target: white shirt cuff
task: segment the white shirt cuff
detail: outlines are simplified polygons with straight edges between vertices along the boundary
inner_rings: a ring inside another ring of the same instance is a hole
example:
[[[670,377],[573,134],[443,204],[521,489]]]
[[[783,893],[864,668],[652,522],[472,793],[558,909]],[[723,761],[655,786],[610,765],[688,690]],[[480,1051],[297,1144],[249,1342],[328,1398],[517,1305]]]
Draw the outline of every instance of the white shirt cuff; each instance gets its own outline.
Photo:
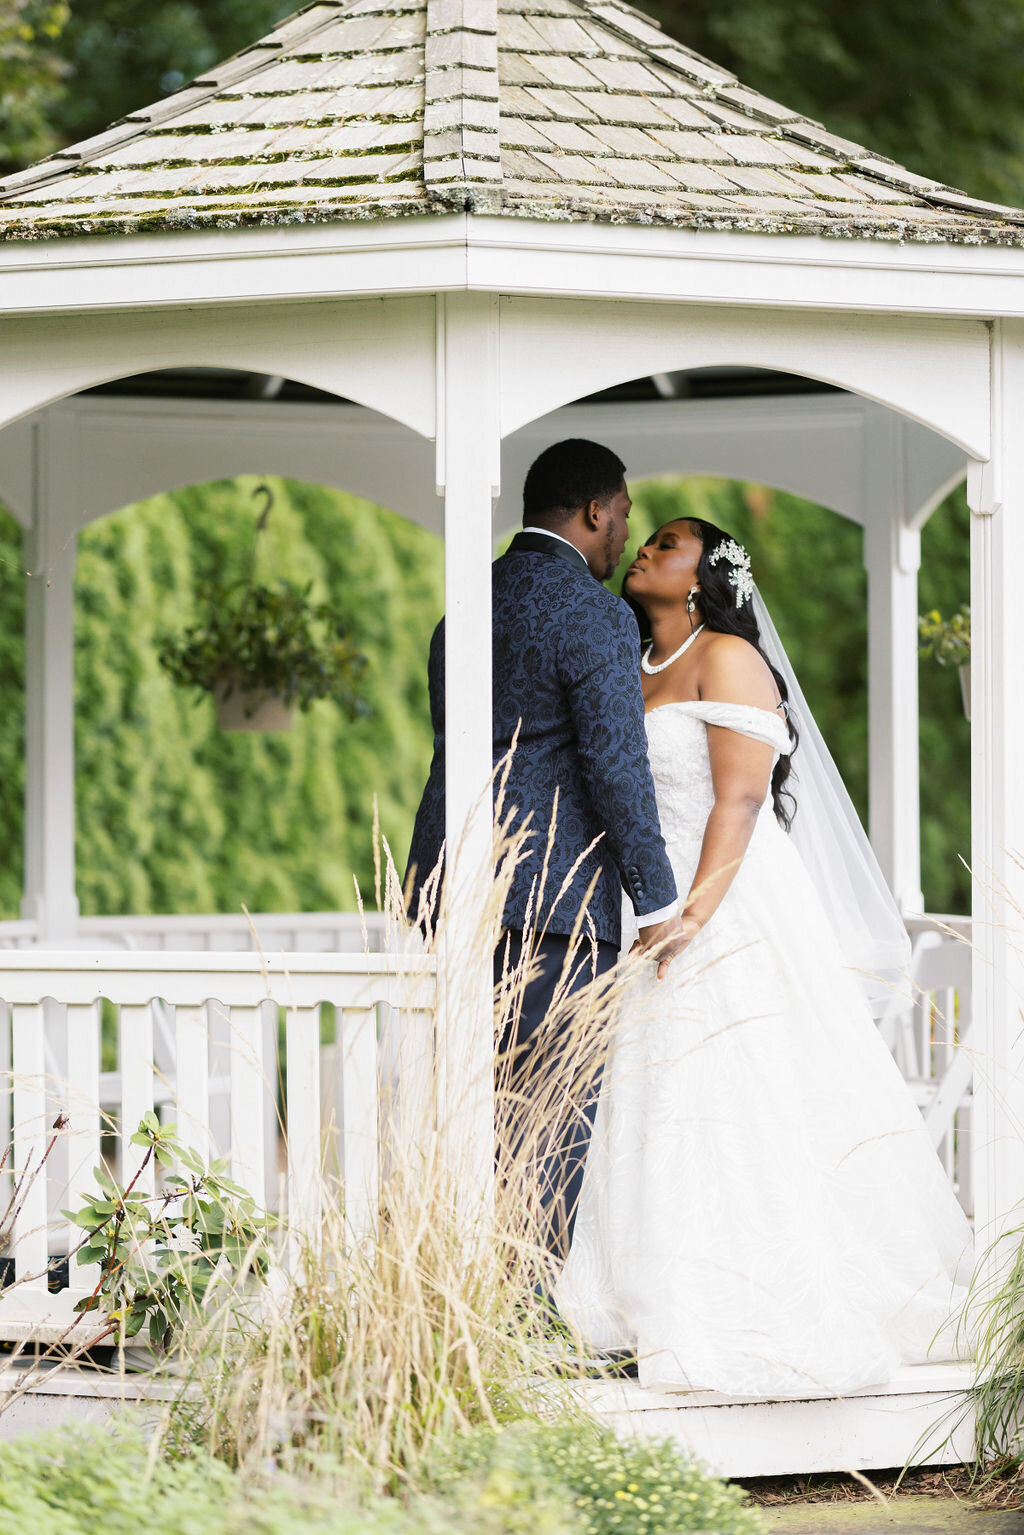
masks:
[[[660,923],[674,917],[678,911],[679,904],[678,899],[668,906],[643,915],[638,914],[636,919],[638,927],[642,928]]]

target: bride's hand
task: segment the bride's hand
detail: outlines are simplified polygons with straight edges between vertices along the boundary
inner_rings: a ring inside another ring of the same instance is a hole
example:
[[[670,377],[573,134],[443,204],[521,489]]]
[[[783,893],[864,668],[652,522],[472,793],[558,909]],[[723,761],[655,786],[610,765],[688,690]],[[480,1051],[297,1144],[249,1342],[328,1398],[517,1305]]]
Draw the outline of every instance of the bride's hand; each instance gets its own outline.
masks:
[[[694,937],[700,926],[692,917],[678,915],[663,922],[650,925],[642,928],[631,952],[639,950],[658,960],[658,980],[664,979],[672,962]]]

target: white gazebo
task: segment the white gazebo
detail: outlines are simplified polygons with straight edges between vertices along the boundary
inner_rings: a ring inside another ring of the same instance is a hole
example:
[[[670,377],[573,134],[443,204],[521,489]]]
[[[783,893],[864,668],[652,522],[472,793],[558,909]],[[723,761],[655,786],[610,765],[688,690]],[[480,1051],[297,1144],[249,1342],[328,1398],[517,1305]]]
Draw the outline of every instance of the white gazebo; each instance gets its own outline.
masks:
[[[1024,801],[1013,785],[1024,742],[1013,679],[1024,650],[1024,434],[1024,212],[987,205],[907,171],[746,88],[618,0],[546,0],[542,10],[482,0],[402,0],[384,14],[368,0],[321,0],[180,93],[0,184],[0,496],[25,528],[28,554],[26,887],[22,922],[0,926],[0,996],[12,1011],[16,1166],[23,1166],[46,1115],[45,1073],[62,1070],[84,1100],[98,1095],[96,996],[121,1006],[121,1117],[153,1101],[154,997],[159,1000],[189,1117],[210,1135],[209,1060],[197,1010],[212,997],[229,1008],[259,1059],[259,1002],[270,994],[299,1009],[289,1035],[289,1091],[316,1093],[315,1002],[337,1000],[364,1072],[341,1082],[351,1163],[371,1188],[374,1175],[352,1127],[373,1131],[377,1106],[357,1108],[374,1073],[366,1009],[390,993],[383,960],[355,955],[357,928],[329,915],[275,919],[271,945],[325,950],[263,975],[248,956],[193,952],[245,944],[243,927],[219,932],[216,919],[79,919],[74,886],[73,575],[77,529],[145,494],[238,472],[282,473],[344,486],[443,532],[446,540],[448,824],[468,921],[489,848],[486,786],[491,769],[489,568],[495,531],[512,525],[525,466],[546,442],[582,433],[614,444],[634,474],[709,472],[772,483],[820,502],[862,525],[869,586],[870,836],[913,931],[920,932],[916,630],[920,527],[966,472],[972,514],[974,915],[969,978],[960,951],[918,977],[924,989],[961,988],[961,1033],[935,1054],[912,1018],[887,1022],[910,1075],[923,1078],[922,1097],[954,1168],[954,1117],[974,1074],[968,1175],[962,1119],[957,1154],[984,1245],[1024,1193],[1024,1082],[1019,1074]],[[635,1412],[737,1474],[894,1464],[908,1454],[964,1371],[935,1365],[860,1400],[758,1407],[705,1398],[641,1398],[624,1386],[609,1410]],[[491,1161],[489,978],[457,975],[457,924],[442,979],[464,991],[439,1040],[450,1112],[444,1124],[471,1196],[486,1189]],[[258,1074],[232,1060],[229,1134],[237,1175],[265,1193]],[[44,1334],[55,1314],[43,1281],[0,1301],[0,1335]],[[45,1256],[45,1189],[15,1253],[24,1266]],[[295,1211],[320,1137],[315,1114],[292,1171]],[[60,1012],[57,1068],[43,1050],[55,1009]],[[139,953],[110,948],[127,935],[154,952]],[[965,1047],[963,997],[971,994],[974,1023]]]

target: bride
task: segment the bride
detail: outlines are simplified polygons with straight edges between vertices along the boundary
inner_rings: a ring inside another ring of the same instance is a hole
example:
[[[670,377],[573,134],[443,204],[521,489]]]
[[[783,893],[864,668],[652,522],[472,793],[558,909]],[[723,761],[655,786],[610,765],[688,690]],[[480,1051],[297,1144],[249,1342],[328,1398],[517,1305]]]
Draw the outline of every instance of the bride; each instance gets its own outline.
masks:
[[[683,901],[689,945],[660,982],[652,965],[631,993],[602,1089],[571,1251],[555,1291],[558,1307],[593,1347],[636,1353],[641,1385],[758,1398],[834,1395],[888,1380],[901,1364],[952,1358],[951,1317],[962,1302],[970,1261],[970,1230],[871,1012],[907,963],[906,934],[811,716],[801,709],[802,754],[788,705],[799,693],[750,575],[749,557],[728,535],[706,521],[682,519],[666,523],[641,550],[625,581],[626,597],[645,614],[651,638],[642,660],[649,749],[662,827]],[[795,751],[795,811],[788,782]]]

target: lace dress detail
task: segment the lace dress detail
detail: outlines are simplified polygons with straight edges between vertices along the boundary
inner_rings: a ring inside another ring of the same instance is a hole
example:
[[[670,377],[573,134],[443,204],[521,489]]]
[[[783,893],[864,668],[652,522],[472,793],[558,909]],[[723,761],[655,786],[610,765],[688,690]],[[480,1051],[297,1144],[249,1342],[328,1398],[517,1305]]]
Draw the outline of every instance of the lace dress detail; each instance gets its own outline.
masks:
[[[970,1229],[928,1139],[922,1119],[842,957],[805,868],[774,816],[769,797],[759,814],[747,852],[715,915],[659,984],[651,964],[628,995],[603,1085],[573,1245],[556,1293],[559,1306],[596,1348],[636,1348],[642,1385],[666,1389],[702,1389],[755,1398],[831,1395],[886,1381],[902,1364],[953,1357],[951,1318],[962,1302],[970,1265]],[[713,797],[707,727],[734,729],[784,751],[789,737],[782,715],[744,706],[699,701],[659,706],[647,715],[649,747],[662,827],[680,891],[692,882]]]

